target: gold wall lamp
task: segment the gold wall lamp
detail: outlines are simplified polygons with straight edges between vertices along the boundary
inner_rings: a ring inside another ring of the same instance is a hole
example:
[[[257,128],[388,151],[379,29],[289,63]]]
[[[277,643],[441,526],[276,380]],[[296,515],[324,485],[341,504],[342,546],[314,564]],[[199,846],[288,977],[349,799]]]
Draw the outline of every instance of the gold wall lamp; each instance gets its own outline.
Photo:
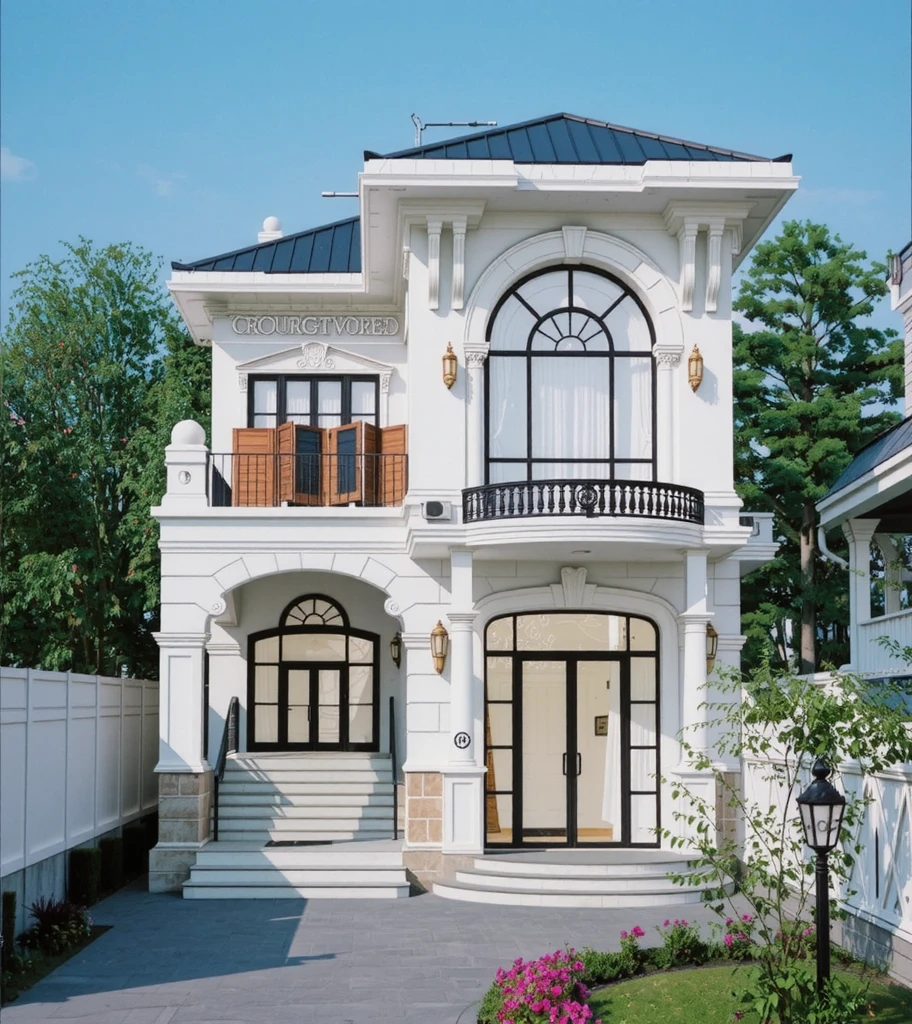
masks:
[[[706,634],[706,667],[707,675],[711,674],[715,664],[718,648],[719,635],[711,623],[707,623]]]
[[[391,640],[389,646],[391,658],[397,669],[401,666],[401,661],[402,641],[401,632],[397,632],[395,636]]]
[[[439,619],[437,624],[432,631],[430,635],[430,646],[436,672],[439,674],[443,671],[446,660],[448,648],[448,633]]]
[[[694,345],[693,350],[688,360],[688,377],[690,386],[694,392],[699,388],[703,380],[703,369],[704,361],[697,345]]]
[[[452,388],[457,379],[458,362],[451,343],[448,343],[446,353],[442,356],[443,372],[443,381],[448,390]]]

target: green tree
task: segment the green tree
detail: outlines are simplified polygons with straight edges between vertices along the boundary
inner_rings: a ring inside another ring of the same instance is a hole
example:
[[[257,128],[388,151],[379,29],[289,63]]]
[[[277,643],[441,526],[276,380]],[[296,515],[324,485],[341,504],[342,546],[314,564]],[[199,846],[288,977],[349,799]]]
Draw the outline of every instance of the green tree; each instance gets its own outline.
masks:
[[[188,417],[208,421],[208,353],[191,345],[158,279],[159,264],[148,252],[126,243],[99,249],[83,238],[57,262],[44,255],[21,271],[2,351],[2,443],[3,544],[0,553],[3,593],[0,652],[3,663],[117,675],[124,663],[134,674],[156,673],[157,659],[152,633],[157,623],[158,582],[157,525],[148,512],[164,492],[163,448],[173,421]]]
[[[845,574],[819,558],[816,505],[861,447],[899,419],[897,414],[883,407],[902,396],[902,344],[894,330],[880,330],[868,322],[877,299],[887,293],[886,268],[818,224],[794,221],[785,223],[779,237],[758,246],[733,307],[755,326],[751,329],[734,328],[735,469],[738,492],[748,508],[773,512],[782,547],[775,561],[745,579],[745,629],[749,638],[745,661],[757,664],[760,646],[776,635],[781,656],[785,646],[786,623],[790,621],[802,673],[816,670],[818,632],[837,641],[830,653],[838,657],[838,641],[848,621]]]

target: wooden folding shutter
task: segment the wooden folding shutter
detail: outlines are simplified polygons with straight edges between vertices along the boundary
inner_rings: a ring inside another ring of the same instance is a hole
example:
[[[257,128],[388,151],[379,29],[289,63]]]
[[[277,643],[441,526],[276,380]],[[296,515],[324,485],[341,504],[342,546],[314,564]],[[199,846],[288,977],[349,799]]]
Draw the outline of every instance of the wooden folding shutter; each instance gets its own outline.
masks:
[[[323,476],[326,503],[330,505],[344,505],[362,500],[362,479],[361,454],[363,450],[363,423],[359,421],[344,426],[327,429],[325,433],[326,443],[325,471]]]
[[[407,425],[395,425],[379,429],[379,449],[380,453],[377,491],[378,495],[378,504],[388,506],[398,506],[402,504],[407,488]]]
[[[276,433],[275,428],[233,428],[232,481],[232,504],[236,506],[268,507],[276,504],[276,475],[275,471]]]
[[[290,423],[277,427],[277,504],[285,502],[291,505],[322,505],[322,482],[321,463],[324,429]]]

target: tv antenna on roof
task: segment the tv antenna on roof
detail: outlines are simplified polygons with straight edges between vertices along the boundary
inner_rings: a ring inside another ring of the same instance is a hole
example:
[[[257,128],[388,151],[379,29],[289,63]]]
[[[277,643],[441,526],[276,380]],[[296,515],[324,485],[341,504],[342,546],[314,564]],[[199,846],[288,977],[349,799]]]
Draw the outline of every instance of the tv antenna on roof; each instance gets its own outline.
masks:
[[[416,113],[411,113],[411,119],[415,127],[415,146],[422,146],[422,134],[425,129],[429,127],[442,127],[465,126],[469,127],[496,126],[498,122],[494,121],[438,122],[432,122],[424,123]]]

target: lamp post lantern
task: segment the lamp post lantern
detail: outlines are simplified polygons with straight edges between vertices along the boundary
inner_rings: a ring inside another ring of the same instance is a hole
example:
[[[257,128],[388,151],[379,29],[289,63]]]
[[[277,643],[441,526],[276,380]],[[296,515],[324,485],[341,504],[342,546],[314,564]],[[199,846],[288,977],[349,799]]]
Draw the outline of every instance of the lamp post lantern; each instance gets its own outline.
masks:
[[[817,993],[822,996],[830,976],[830,937],[828,855],[837,846],[845,808],[846,800],[827,779],[832,769],[819,757],[811,771],[815,779],[797,799],[806,843],[816,854],[815,883],[816,887],[817,975]]]

